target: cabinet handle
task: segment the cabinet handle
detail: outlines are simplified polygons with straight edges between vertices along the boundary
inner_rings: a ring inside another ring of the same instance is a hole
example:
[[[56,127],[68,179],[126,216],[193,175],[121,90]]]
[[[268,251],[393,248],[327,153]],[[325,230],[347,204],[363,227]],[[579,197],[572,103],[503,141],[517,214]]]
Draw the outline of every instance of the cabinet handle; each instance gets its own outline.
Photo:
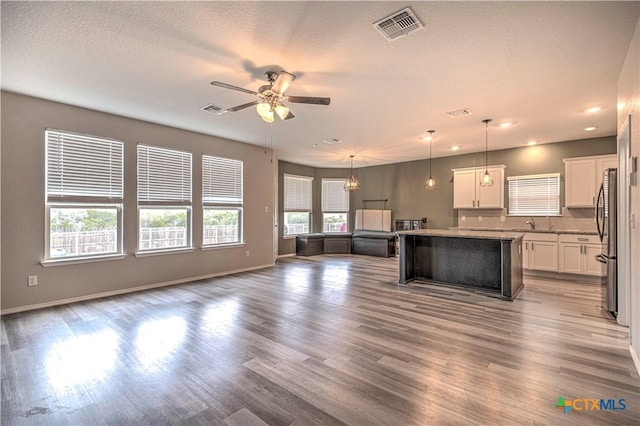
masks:
[[[578,241],[582,241],[587,242],[590,240],[587,238],[577,238]]]
[[[528,250],[528,242],[525,242],[525,250]]]
[[[595,196],[593,196],[592,199],[592,205],[595,205]]]
[[[479,209],[480,205],[480,200],[478,200],[477,202],[477,206]]]
[[[532,251],[534,248],[534,242],[532,242],[531,247]]]
[[[584,246],[580,245],[580,254],[583,254],[583,247]]]
[[[472,204],[475,209],[475,200],[474,201],[473,199]]]

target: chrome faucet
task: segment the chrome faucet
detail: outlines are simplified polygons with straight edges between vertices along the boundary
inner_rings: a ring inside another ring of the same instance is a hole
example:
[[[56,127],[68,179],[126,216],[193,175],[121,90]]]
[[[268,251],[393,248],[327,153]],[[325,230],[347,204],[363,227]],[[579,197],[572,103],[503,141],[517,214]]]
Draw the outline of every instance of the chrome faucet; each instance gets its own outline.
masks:
[[[535,225],[536,227],[535,221],[533,217],[531,217],[529,221],[526,222],[526,224],[530,225],[531,229],[531,230],[535,230]]]
[[[554,226],[551,222],[550,216],[547,216],[548,224],[548,230],[550,231],[552,230]]]

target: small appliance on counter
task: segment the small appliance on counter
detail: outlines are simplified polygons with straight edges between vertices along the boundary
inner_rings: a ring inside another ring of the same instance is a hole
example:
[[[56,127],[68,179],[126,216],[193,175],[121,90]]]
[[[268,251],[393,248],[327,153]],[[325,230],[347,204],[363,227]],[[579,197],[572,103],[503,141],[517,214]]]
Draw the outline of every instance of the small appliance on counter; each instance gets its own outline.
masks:
[[[617,168],[610,168],[603,171],[603,180],[597,198],[595,209],[595,215],[598,235],[602,244],[602,252],[595,257],[597,261],[606,265],[606,279],[603,286],[602,297],[603,309],[615,318],[617,316],[618,306],[617,281]]]
[[[394,229],[396,232],[401,231],[406,231],[423,229],[427,229],[427,219],[428,218],[424,217],[420,219],[397,219],[394,221],[395,225]],[[395,244],[395,256],[399,258],[399,239],[396,233]]]

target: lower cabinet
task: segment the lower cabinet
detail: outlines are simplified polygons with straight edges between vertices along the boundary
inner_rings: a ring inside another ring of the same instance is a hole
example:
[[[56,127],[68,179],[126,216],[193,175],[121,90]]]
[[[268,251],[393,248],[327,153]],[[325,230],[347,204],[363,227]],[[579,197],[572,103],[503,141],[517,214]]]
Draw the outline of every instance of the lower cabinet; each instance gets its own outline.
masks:
[[[526,270],[536,270],[558,272],[558,234],[536,233],[526,233],[523,241],[524,250],[523,253],[523,268]]]
[[[559,237],[559,272],[598,276],[604,276],[604,269],[602,264],[595,260],[596,255],[601,254],[601,246],[597,236],[589,236],[564,234]]]

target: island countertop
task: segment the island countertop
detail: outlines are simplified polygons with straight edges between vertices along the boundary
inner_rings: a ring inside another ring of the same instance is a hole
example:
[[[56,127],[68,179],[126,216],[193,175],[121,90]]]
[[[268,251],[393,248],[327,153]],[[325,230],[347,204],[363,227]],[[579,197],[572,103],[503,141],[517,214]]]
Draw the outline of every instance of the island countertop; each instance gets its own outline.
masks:
[[[429,236],[442,237],[465,238],[487,239],[494,240],[510,240],[512,241],[524,237],[524,233],[520,232],[507,232],[495,231],[475,230],[453,229],[424,229],[420,230],[398,231],[398,235],[406,235]]]

